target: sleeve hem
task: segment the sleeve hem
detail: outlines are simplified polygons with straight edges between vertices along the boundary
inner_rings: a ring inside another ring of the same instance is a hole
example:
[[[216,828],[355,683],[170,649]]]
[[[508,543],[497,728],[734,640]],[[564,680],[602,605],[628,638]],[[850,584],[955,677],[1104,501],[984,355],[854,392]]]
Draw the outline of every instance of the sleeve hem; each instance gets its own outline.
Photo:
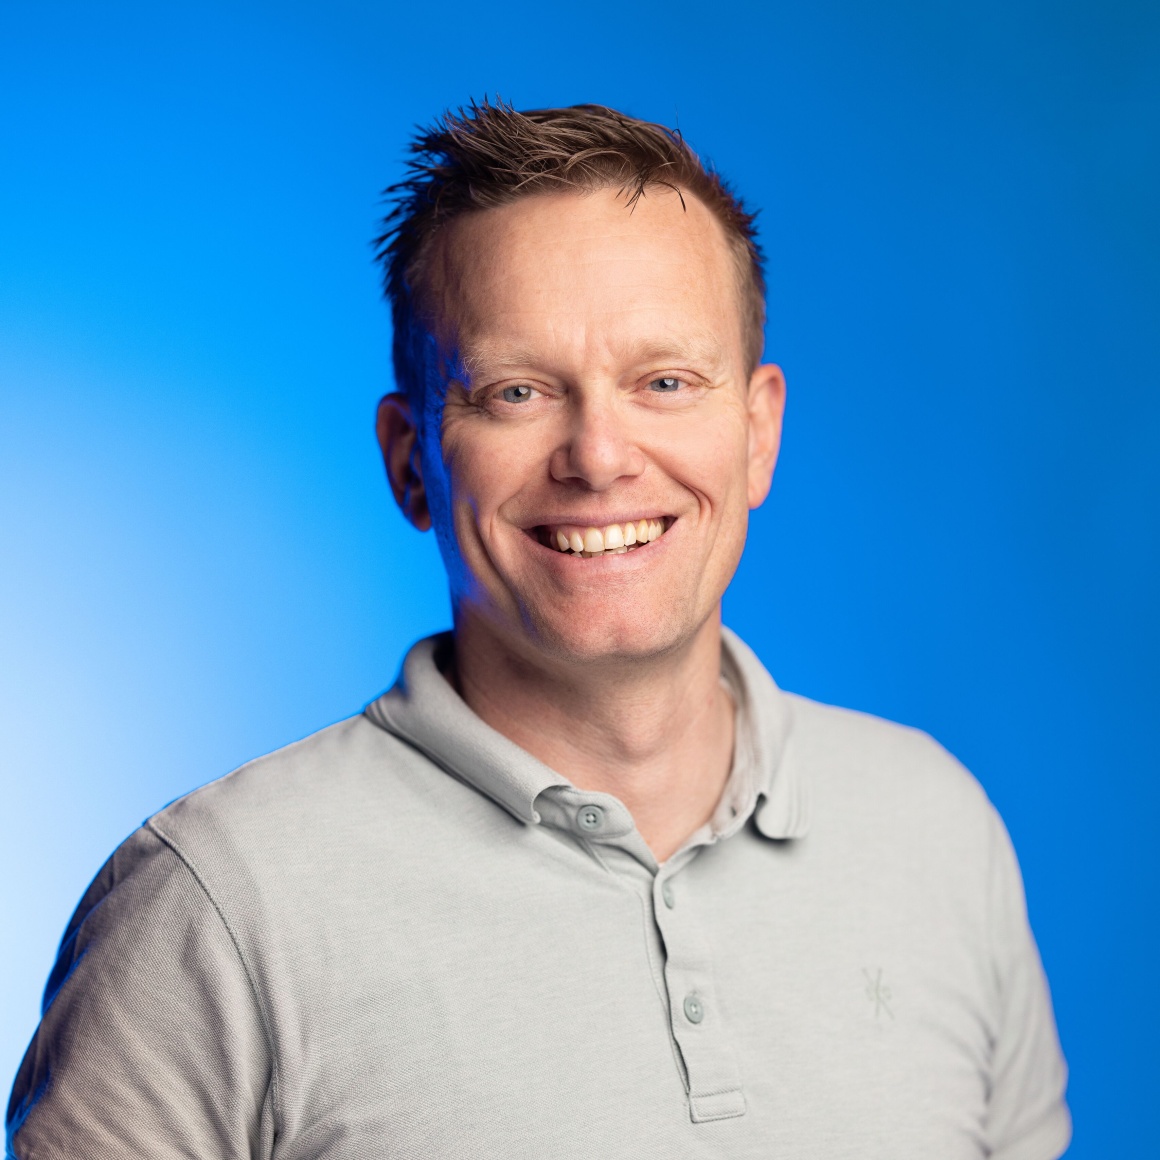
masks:
[[[1072,1127],[1070,1114],[1065,1104],[1059,1103],[1052,1108],[1051,1112],[1030,1131],[1008,1145],[997,1148],[990,1155],[990,1160],[1060,1160],[1071,1141]]]

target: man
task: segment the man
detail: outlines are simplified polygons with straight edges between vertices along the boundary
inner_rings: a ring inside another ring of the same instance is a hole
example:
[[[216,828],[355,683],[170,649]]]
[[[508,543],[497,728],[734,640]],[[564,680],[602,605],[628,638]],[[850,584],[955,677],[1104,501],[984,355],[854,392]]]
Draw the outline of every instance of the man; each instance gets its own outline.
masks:
[[[777,366],[761,364],[764,292],[751,218],[673,133],[597,106],[521,113],[485,105],[445,119],[415,144],[416,158],[382,242],[401,391],[381,403],[378,428],[391,487],[409,521],[436,533],[451,587],[455,631],[415,645],[394,688],[359,715],[235,772],[162,810],[113,854],[71,921],[9,1109],[10,1149],[16,1157],[741,1157],[1052,1160],[1069,1142],[1065,1073],[1013,853],[1000,821],[971,776],[923,734],[781,693],[751,651],[721,627],[720,601],[743,549],[748,512],[767,496],[779,443],[785,383]]]

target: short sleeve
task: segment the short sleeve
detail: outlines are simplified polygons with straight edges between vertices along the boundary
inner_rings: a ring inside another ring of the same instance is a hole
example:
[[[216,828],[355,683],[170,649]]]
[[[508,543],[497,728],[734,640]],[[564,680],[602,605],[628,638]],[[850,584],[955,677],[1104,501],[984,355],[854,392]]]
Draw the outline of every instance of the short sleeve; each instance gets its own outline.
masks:
[[[229,930],[189,867],[155,834],[145,827],[129,838],[103,867],[70,922],[46,990],[41,1021],[18,1072],[7,1113],[8,1154],[20,1160],[56,1160],[63,1157],[140,1158],[213,1157],[217,1160],[268,1156],[272,1138],[271,1057],[253,991]]]
[[[1065,1100],[1067,1071],[1057,1034],[1047,981],[1027,917],[1023,885],[1014,849],[1002,821],[993,813],[989,908],[992,937],[992,954],[999,1014],[993,1053],[987,1128],[992,1160],[1057,1160],[1067,1148],[1071,1135],[1071,1120]]]

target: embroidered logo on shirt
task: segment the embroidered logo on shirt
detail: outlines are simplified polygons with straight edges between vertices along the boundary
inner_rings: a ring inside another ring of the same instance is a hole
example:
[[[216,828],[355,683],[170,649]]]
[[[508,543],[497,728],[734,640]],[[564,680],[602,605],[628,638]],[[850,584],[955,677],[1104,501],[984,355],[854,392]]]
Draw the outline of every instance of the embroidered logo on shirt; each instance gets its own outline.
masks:
[[[870,1002],[874,1004],[874,1014],[876,1019],[880,1019],[884,1013],[893,1021],[894,1015],[890,1005],[892,993],[889,987],[883,982],[883,969],[877,968],[874,974],[864,968],[862,972],[866,980],[865,994]]]

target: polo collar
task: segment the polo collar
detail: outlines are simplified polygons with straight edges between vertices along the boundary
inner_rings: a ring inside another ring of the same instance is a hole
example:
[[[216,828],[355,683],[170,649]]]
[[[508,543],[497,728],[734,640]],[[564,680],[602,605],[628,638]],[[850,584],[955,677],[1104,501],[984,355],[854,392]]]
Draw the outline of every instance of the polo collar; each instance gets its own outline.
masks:
[[[809,789],[803,771],[793,757],[792,734],[793,718],[791,701],[778,687],[755,653],[730,629],[722,627],[722,669],[737,705],[735,769],[742,761],[748,761],[754,772],[756,799],[752,817],[757,830],[767,838],[781,840],[803,838],[809,829],[811,812]]]
[[[366,715],[376,724],[414,746],[451,775],[481,791],[524,822],[535,823],[541,820],[533,804],[541,792],[553,786],[567,786],[571,783],[483,721],[466,704],[440,670],[437,659],[450,654],[453,638],[446,632],[418,641],[407,653],[395,685],[365,709]]]
[[[443,633],[418,641],[406,654],[396,685],[365,708],[369,720],[416,748],[446,772],[482,792],[525,823],[540,822],[535,800],[546,790],[556,787],[572,788],[570,782],[485,723],[467,705],[443,675],[437,661],[452,648],[451,633]],[[786,751],[792,724],[791,706],[753,652],[730,630],[722,629],[722,672],[736,699],[738,744],[747,746],[749,767],[754,771],[756,798],[753,820],[759,832],[771,839],[799,838],[805,834],[810,820],[807,786]]]

